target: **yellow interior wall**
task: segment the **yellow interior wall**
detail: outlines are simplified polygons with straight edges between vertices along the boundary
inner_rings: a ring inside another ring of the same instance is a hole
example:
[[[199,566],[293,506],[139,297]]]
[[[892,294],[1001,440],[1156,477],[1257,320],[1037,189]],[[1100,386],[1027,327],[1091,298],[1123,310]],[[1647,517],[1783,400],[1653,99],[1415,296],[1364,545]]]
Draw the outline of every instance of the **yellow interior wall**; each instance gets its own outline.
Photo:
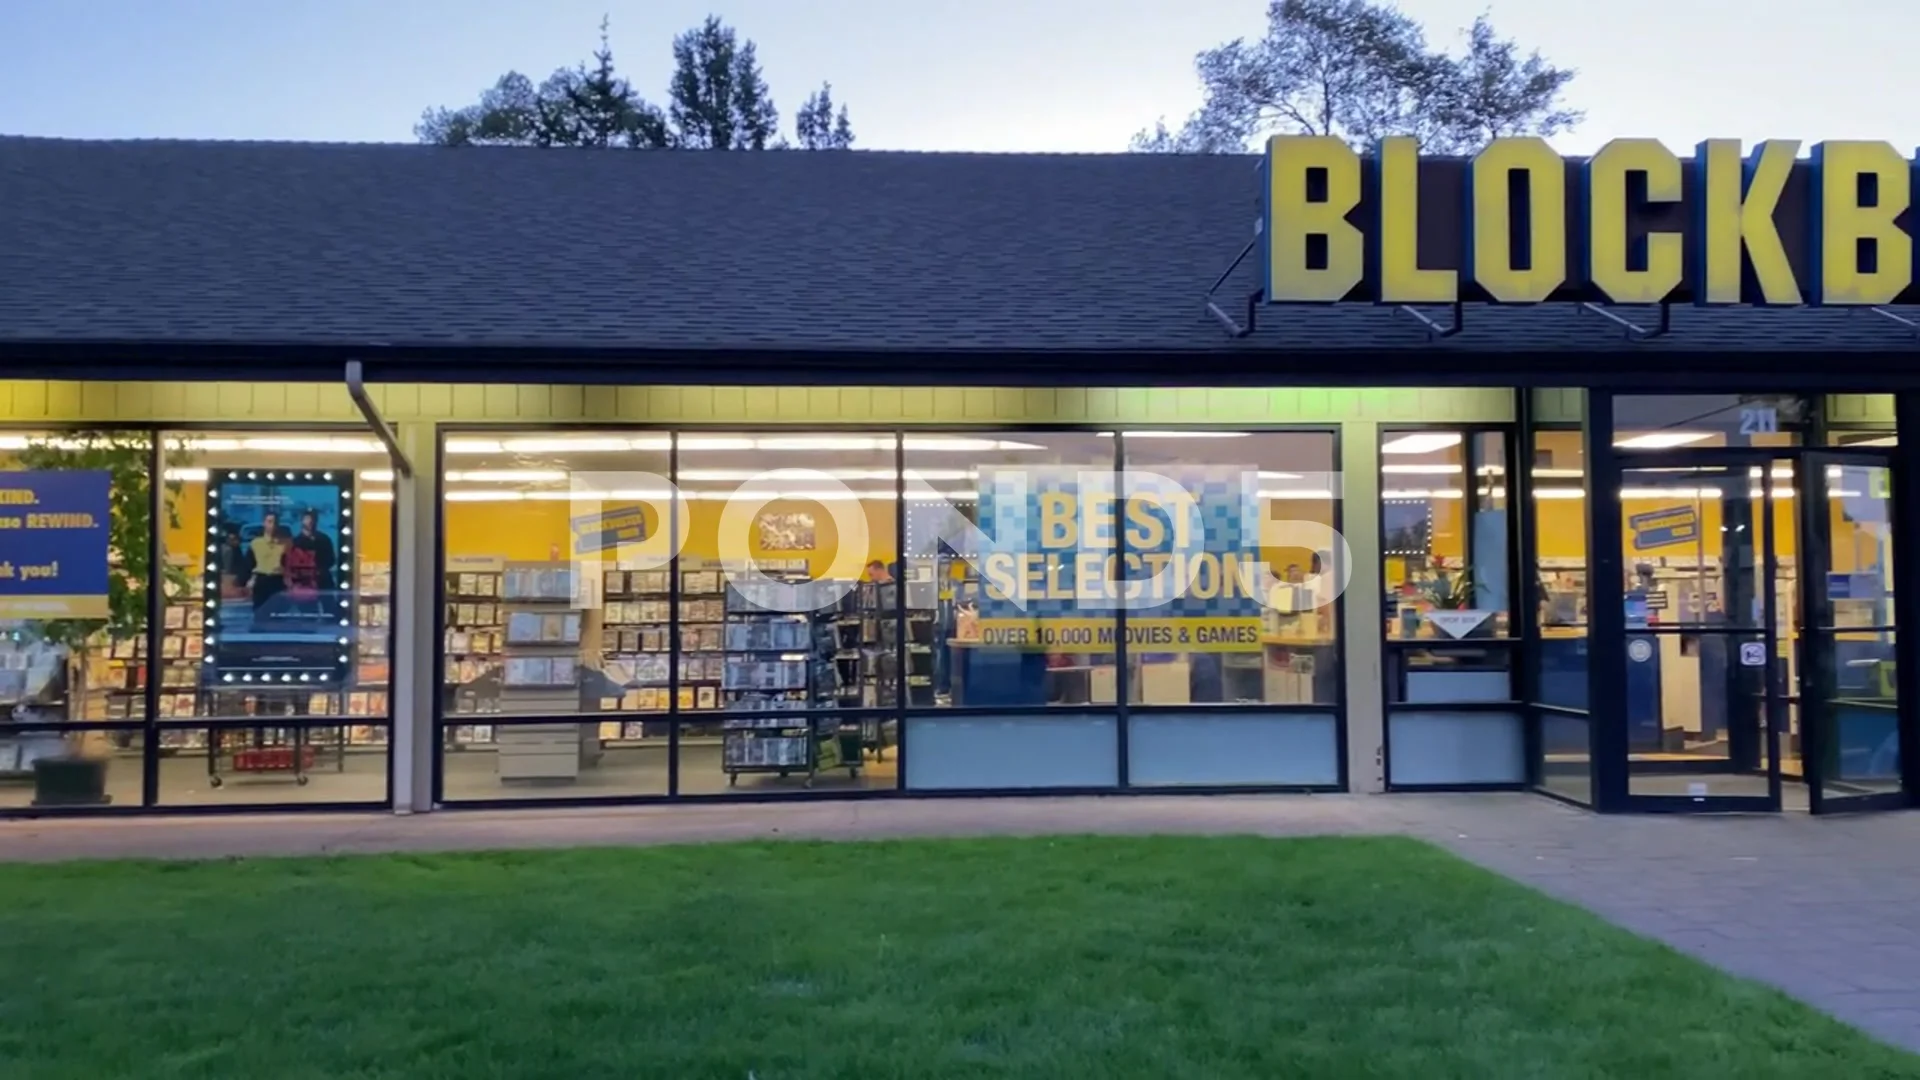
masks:
[[[499,557],[511,560],[541,560],[571,557],[573,509],[565,502],[452,502],[445,505],[444,523],[447,557]],[[755,559],[806,559],[813,574],[825,573],[839,548],[834,520],[822,504],[801,500],[776,500],[766,505],[765,513],[810,512],[815,522],[815,548],[803,551],[770,551],[762,548],[757,530],[749,532],[749,550]],[[681,554],[690,559],[720,559],[718,536],[722,502],[694,501],[687,503],[687,538]],[[896,525],[892,503],[865,499],[859,503],[867,521],[869,551],[865,558],[892,562],[896,557]],[[649,535],[658,541],[627,546],[607,557],[640,558],[664,552],[665,534],[652,507],[643,507]]]
[[[1637,558],[1688,558],[1698,551],[1717,559],[1722,553],[1722,508],[1719,500],[1704,500],[1696,505],[1700,515],[1701,547],[1686,543],[1642,551],[1635,548],[1626,521],[1632,516],[1678,506],[1696,507],[1695,501],[1687,498],[1639,498],[1622,500],[1621,509],[1623,553],[1630,565]],[[1535,501],[1538,553],[1542,558],[1582,558],[1586,557],[1584,499],[1551,499]],[[1838,501],[1829,506],[1833,572],[1850,572],[1861,568],[1855,545],[1847,539],[1864,533],[1863,527],[1847,519]],[[1794,499],[1776,498],[1773,508],[1774,545],[1777,556],[1791,558],[1798,554]]]
[[[512,560],[545,560],[556,546],[565,558],[571,535],[569,504],[557,502],[457,502],[445,504],[447,557],[500,557]],[[818,576],[828,569],[837,551],[838,538],[832,517],[822,504],[801,500],[777,500],[767,504],[766,513],[809,512],[815,521],[815,547],[805,551],[770,551],[762,548],[757,530],[749,534],[750,551],[756,559],[808,559],[810,572]],[[688,503],[688,536],[682,554],[689,558],[719,559],[720,502],[696,501]],[[868,550],[864,558],[891,562],[897,558],[894,504],[879,500],[864,500],[859,503],[867,519]],[[1268,504],[1268,519],[1280,511],[1289,519],[1334,525],[1331,502],[1290,500]],[[1262,554],[1279,571],[1291,563],[1307,564],[1311,551],[1274,545],[1269,537]],[[649,542],[620,549],[626,557],[639,558],[664,549]],[[664,541],[657,514],[649,507],[646,511],[648,534]]]

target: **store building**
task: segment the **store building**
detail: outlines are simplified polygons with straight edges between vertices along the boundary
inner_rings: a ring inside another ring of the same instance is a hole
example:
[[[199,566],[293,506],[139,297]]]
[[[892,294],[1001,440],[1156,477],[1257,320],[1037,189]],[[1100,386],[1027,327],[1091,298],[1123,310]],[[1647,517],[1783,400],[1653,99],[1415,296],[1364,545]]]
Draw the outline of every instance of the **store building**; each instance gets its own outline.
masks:
[[[0,812],[13,814],[518,805],[597,801],[872,798],[961,793],[1526,789],[1606,811],[1904,808],[1913,791],[1914,672],[1892,569],[1920,500],[1897,430],[1920,419],[1907,163],[1864,144],[1829,145],[1813,162],[1708,143],[1690,163],[1638,142],[1577,162],[1504,139],[1475,161],[1423,160],[1402,141],[1365,160],[1325,140],[1280,139],[1265,159],[1128,155],[686,154],[0,139]],[[1147,498],[1146,472],[1193,496],[1192,519]]]

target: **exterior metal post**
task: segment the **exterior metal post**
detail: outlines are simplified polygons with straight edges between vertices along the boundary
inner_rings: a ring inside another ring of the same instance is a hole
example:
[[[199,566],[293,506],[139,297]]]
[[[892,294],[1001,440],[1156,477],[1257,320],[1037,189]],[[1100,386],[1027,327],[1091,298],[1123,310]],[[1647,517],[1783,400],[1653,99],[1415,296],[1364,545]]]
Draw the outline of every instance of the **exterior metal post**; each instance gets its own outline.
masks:
[[[1911,576],[1920,539],[1920,391],[1896,394],[1895,414],[1898,443],[1893,453],[1892,498],[1892,536],[1894,545],[1897,713],[1903,793],[1908,807],[1920,802],[1920,635],[1920,588],[1899,585],[1901,573]]]
[[[1624,673],[1625,667],[1624,564],[1619,494],[1621,480],[1618,457],[1612,446],[1614,400],[1608,392],[1589,390],[1585,396],[1582,436],[1585,450],[1588,570],[1588,701],[1593,807],[1601,812],[1625,810],[1628,793],[1627,762],[1628,751]]]
[[[1509,445],[1506,479],[1509,512],[1510,588],[1510,634],[1518,642],[1513,655],[1513,692],[1522,705],[1526,776],[1529,786],[1540,786],[1543,780],[1543,743],[1540,714],[1535,706],[1539,701],[1540,596],[1534,494],[1534,413],[1533,392],[1529,387],[1515,390],[1515,425]]]
[[[393,727],[390,736],[394,811],[401,814],[433,809],[434,758],[437,751],[434,717],[440,682],[437,642],[439,619],[439,535],[440,471],[436,466],[396,475],[394,511],[396,525],[395,558],[391,577],[394,652],[390,701]],[[397,439],[405,455],[415,462],[437,463],[437,429],[432,423],[417,422],[401,424]]]

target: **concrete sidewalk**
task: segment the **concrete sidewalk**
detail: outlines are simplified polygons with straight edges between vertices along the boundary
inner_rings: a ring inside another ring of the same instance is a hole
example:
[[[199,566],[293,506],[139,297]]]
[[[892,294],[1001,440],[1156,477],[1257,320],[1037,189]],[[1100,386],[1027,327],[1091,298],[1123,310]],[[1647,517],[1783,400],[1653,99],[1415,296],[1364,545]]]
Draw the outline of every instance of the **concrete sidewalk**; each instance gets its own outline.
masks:
[[[0,861],[44,861],[76,858],[277,856],[575,846],[613,846],[785,838],[849,840],[891,837],[1091,833],[1247,833],[1273,835],[1409,833],[1443,813],[1470,812],[1491,802],[1481,797],[1388,799],[1351,796],[941,799],[651,806],[647,807],[446,812],[427,815],[259,815],[195,818],[71,818],[0,822]],[[1496,795],[1491,801],[1531,809],[1540,799]],[[1555,806],[1549,812],[1580,819],[1583,813]]]
[[[786,838],[852,840],[894,837],[1058,834],[1395,834],[1419,837],[1736,974],[1768,982],[1900,1046],[1920,1050],[1920,814],[1894,814],[1859,818],[1595,816],[1535,795],[1449,795],[944,799],[449,813],[418,816],[286,816],[19,821],[0,823],[0,861],[128,857],[194,858],[677,843]]]

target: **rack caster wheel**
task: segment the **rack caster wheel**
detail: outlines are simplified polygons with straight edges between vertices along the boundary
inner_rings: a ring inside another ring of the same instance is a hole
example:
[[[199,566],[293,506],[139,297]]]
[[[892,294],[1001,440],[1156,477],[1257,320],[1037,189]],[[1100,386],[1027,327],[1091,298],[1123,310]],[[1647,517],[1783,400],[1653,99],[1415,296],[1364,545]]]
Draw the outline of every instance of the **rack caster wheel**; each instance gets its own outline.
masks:
[[[216,788],[216,789],[222,787],[224,782],[220,776],[214,775],[209,778],[211,787]]]
[[[306,786],[310,783],[310,778],[304,775],[296,776],[296,784],[299,786]]]

